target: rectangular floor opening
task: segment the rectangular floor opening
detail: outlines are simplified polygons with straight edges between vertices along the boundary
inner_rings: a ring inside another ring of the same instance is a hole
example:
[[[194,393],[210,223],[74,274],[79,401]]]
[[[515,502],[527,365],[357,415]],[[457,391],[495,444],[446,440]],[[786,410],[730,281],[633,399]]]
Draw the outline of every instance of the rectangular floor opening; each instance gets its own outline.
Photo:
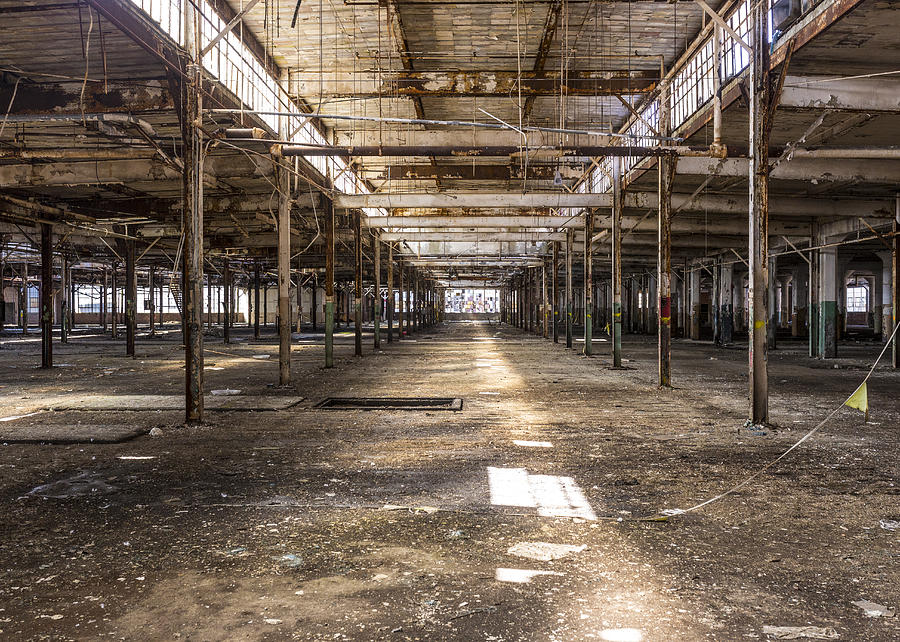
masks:
[[[367,397],[341,398],[337,397],[328,397],[313,407],[321,409],[353,409],[376,410],[380,409],[399,410],[443,410],[458,411],[462,409],[462,398],[394,397],[381,397],[377,398]]]

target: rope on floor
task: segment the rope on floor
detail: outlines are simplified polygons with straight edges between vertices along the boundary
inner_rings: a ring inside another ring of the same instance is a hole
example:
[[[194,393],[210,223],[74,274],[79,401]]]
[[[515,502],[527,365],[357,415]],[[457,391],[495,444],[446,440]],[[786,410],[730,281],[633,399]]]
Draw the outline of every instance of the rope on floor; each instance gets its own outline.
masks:
[[[788,449],[737,485],[713,497],[686,509],[666,509],[661,511],[660,515],[667,517],[685,514],[698,510],[716,502],[734,493],[750,483],[764,472],[783,459],[790,453],[813,436],[835,416],[857,393],[866,383],[891,344],[895,340],[900,323],[895,326],[890,338],[887,342],[860,385],[855,388],[853,393],[840,405],[835,408],[821,421]]]

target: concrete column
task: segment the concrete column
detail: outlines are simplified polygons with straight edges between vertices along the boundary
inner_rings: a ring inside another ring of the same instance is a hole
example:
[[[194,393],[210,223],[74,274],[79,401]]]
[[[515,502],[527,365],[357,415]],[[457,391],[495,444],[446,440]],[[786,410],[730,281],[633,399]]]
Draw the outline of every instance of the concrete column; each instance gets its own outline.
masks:
[[[721,344],[730,344],[733,340],[733,330],[734,326],[733,319],[732,293],[733,285],[733,264],[722,264],[720,270],[720,277],[719,281],[720,293],[719,299],[720,305],[720,311],[719,316],[720,324],[720,334],[719,338]]]
[[[334,268],[335,230],[335,212],[331,199],[326,199],[324,205],[325,247],[325,309],[324,313],[325,333],[325,368],[331,368],[334,364],[333,348],[334,342],[335,310],[335,272]]]
[[[882,264],[882,268],[879,274],[876,274],[875,310],[875,320],[876,332],[884,343],[890,338],[893,329],[892,324],[892,262],[893,257],[891,252],[884,251],[878,254]]]
[[[53,282],[52,227],[49,223],[41,223],[41,263],[40,314],[41,336],[41,368],[51,368],[53,364],[52,351],[53,297],[52,299]],[[26,286],[26,302],[27,300],[27,284]]]
[[[792,274],[791,303],[791,321],[790,319],[792,337],[802,337],[805,331],[807,303],[807,285],[806,281],[808,268],[804,269],[805,263],[795,267]]]
[[[823,358],[837,358],[837,343],[838,325],[837,304],[840,285],[839,281],[837,251],[836,247],[819,249],[819,279],[820,321],[818,329],[819,335],[819,355]]]
[[[780,281],[781,283],[781,292],[779,314],[779,327],[783,328],[787,328],[792,317],[791,297],[794,287],[792,275],[790,276],[783,276]]]
[[[591,241],[593,234],[593,210],[589,207],[584,214],[584,290],[585,304],[584,341],[583,354],[586,356],[592,356],[593,292],[592,259]]]

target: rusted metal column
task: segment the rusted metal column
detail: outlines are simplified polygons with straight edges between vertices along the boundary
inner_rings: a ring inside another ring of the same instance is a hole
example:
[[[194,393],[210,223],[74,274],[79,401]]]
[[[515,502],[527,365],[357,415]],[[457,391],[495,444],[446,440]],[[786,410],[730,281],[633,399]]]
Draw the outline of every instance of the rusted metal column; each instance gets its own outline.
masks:
[[[573,348],[573,342],[573,265],[572,261],[574,240],[574,231],[570,228],[566,230],[566,251],[565,258],[566,270],[565,293],[565,322],[566,348]]]
[[[671,387],[671,219],[672,212],[671,199],[677,159],[666,156],[658,159],[658,240],[657,273],[657,325],[658,347],[658,385],[662,387]],[[659,123],[659,132],[663,135],[668,135],[670,116],[669,86],[667,80],[663,85],[660,96]]]
[[[137,292],[135,266],[135,242],[132,240],[125,240],[126,268],[125,300],[126,332],[126,355],[135,358],[136,319],[136,302]]]
[[[891,333],[900,322],[900,236],[897,235],[900,231],[900,192],[895,196],[895,214],[892,229],[894,235],[892,243],[892,283],[891,288],[892,322]],[[892,349],[892,366],[896,369],[900,368],[900,332],[894,335]]]
[[[362,262],[361,214],[358,211],[354,211],[351,215],[354,235],[354,257],[355,266],[354,289],[354,315],[355,337],[355,356],[362,356]]]
[[[550,307],[549,305],[548,294],[547,271],[546,260],[542,264],[541,270],[542,290],[542,338],[549,338]]]
[[[317,331],[317,309],[318,303],[317,299],[318,281],[318,275],[317,273],[313,276],[311,290],[311,297],[310,318],[313,333]]]
[[[154,291],[156,279],[155,274],[155,266],[150,266],[148,279],[149,281],[148,291],[149,295],[149,332],[150,336],[155,336],[155,324],[156,320],[155,317],[156,303],[154,295]]]
[[[41,302],[40,311],[41,339],[41,368],[52,368],[52,351],[53,297],[52,299],[53,281],[52,226],[46,223],[41,223],[41,281],[40,298]],[[26,286],[26,302],[27,300],[27,284]]]
[[[421,327],[421,320],[420,316],[421,312],[421,292],[420,285],[421,277],[418,271],[414,270],[412,278],[413,292],[413,330],[418,331]]]
[[[260,339],[260,266],[259,261],[254,261],[254,275],[253,280],[254,294],[253,317],[254,339]]]
[[[279,380],[279,385],[284,386],[289,385],[291,381],[291,318],[290,295],[290,174],[286,164],[282,159],[276,166],[276,177],[279,189],[278,204],[277,239],[278,243],[277,254],[278,284]]]
[[[584,220],[584,301],[584,340],[583,355],[592,357],[593,291],[592,258],[593,216],[593,209],[589,208],[585,211]]]
[[[402,262],[398,262],[398,277],[399,281],[398,288],[398,304],[399,308],[398,321],[398,340],[402,339],[404,335],[404,321],[406,310],[404,303],[405,282]]]
[[[750,64],[750,160],[749,217],[749,298],[750,309],[749,346],[749,421],[753,426],[768,423],[767,336],[768,311],[767,304],[769,282],[768,249],[768,145],[770,93],[768,30],[768,0],[763,0],[751,8],[751,38],[752,52]]]
[[[552,300],[551,307],[552,333],[553,343],[559,343],[559,297],[558,282],[559,260],[559,241],[553,241],[553,247],[552,270]]]
[[[100,313],[102,329],[105,334],[108,328],[107,322],[108,294],[108,282],[109,278],[108,269],[104,266],[103,275],[103,282],[101,286]]]
[[[622,235],[622,217],[624,206],[624,198],[622,187],[622,159],[613,159],[612,164],[613,168],[612,179],[613,196],[611,234],[611,269],[612,289],[611,322],[612,337],[613,367],[618,368],[622,367],[622,329],[623,325],[622,294],[622,283],[621,247]]]
[[[203,233],[203,131],[196,124],[200,122],[202,113],[199,14],[190,3],[184,3],[185,47],[191,58],[186,61],[186,79],[181,82],[183,114],[180,120],[184,145],[183,174],[184,205],[183,210],[183,286],[182,290],[184,322],[185,368],[185,423],[202,422],[204,413],[203,392],[203,335],[202,331]]]
[[[387,298],[386,303],[387,343],[393,343],[393,319],[395,308],[393,281],[393,243],[388,243],[387,276]]]
[[[325,274],[325,368],[333,367],[333,349],[335,314],[335,293],[334,254],[335,232],[335,214],[333,203],[330,199],[326,199],[324,216],[325,226],[325,255],[326,259]]]
[[[68,261],[64,254],[61,257],[61,274],[60,297],[60,337],[61,343],[68,343],[68,325],[69,317],[68,313],[69,303],[69,285],[68,281],[69,273]]]
[[[406,310],[407,314],[406,323],[407,336],[411,333],[413,328],[414,306],[413,292],[414,286],[413,282],[414,278],[414,271],[411,267],[407,273],[407,301]]]
[[[112,264],[111,291],[111,337],[114,339],[118,339],[118,281],[117,277],[118,265],[115,261]]]
[[[225,344],[230,344],[231,308],[232,304],[231,297],[231,273],[229,261],[226,258],[223,262],[223,276],[225,297],[224,301],[225,317],[223,328],[223,340]]]
[[[374,256],[374,323],[374,346],[377,351],[381,348],[381,324],[382,306],[381,283],[381,241],[377,233],[374,238],[373,246]]]

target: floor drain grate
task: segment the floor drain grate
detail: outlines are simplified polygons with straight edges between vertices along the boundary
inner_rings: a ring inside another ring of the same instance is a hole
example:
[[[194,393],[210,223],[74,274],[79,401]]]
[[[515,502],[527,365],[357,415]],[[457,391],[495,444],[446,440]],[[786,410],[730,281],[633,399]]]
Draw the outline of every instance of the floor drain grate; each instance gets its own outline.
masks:
[[[415,411],[438,410],[460,411],[462,407],[462,398],[426,398],[422,397],[400,398],[346,398],[330,397],[313,406],[320,409],[349,410],[357,409],[368,410],[411,410]]]

